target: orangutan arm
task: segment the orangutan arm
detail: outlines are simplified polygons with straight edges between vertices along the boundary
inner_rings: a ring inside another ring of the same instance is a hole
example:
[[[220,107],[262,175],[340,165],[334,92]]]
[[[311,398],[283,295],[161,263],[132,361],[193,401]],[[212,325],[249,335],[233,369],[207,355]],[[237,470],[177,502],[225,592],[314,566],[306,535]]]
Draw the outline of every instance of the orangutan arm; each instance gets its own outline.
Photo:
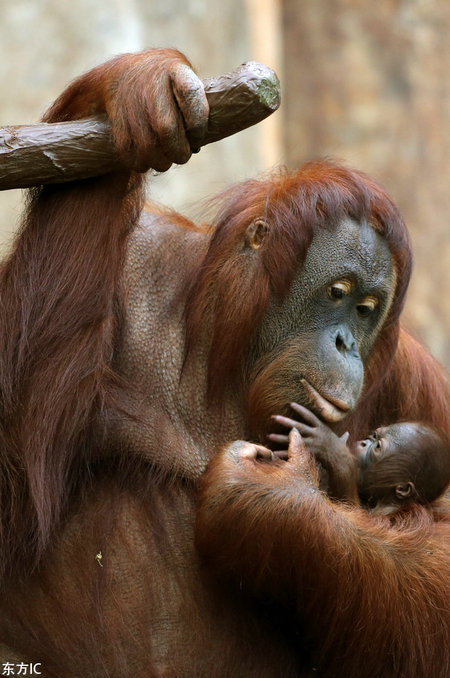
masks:
[[[110,116],[114,140],[125,165],[111,174],[82,181],[33,188],[15,248],[0,270],[2,301],[0,308],[0,331],[2,427],[2,453],[15,459],[20,449],[26,459],[20,463],[20,482],[30,486],[31,501],[21,489],[20,500],[5,504],[0,542],[3,552],[14,553],[11,544],[29,539],[28,558],[30,569],[44,550],[68,496],[69,474],[62,472],[78,455],[103,444],[104,436],[98,429],[99,416],[118,406],[121,385],[111,368],[121,320],[122,277],[129,236],[141,212],[145,193],[144,178],[133,170],[167,169],[172,162],[186,162],[191,152],[184,128],[198,129],[207,123],[208,109],[203,88],[183,56],[172,50],[151,50],[140,54],[120,56],[78,78],[59,97],[44,118],[47,123],[80,118],[95,112]],[[0,565],[0,573],[9,566],[7,554]],[[5,487],[11,482],[6,474]]]
[[[212,567],[238,579],[256,594],[270,595],[286,603],[290,601],[296,605],[299,618],[324,670],[339,670],[336,676],[359,676],[355,667],[365,666],[365,675],[375,676],[380,664],[393,667],[391,675],[429,676],[430,665],[441,660],[449,639],[449,593],[447,580],[450,561],[448,549],[449,524],[434,523],[428,514],[420,509],[409,516],[404,525],[393,528],[357,508],[352,509],[328,500],[318,489],[317,469],[295,430],[291,435],[289,461],[265,461],[253,445],[238,442],[223,451],[212,463],[205,476],[201,491],[197,524],[197,545]],[[393,668],[399,666],[403,669],[397,674]],[[437,670],[435,676],[445,676]]]

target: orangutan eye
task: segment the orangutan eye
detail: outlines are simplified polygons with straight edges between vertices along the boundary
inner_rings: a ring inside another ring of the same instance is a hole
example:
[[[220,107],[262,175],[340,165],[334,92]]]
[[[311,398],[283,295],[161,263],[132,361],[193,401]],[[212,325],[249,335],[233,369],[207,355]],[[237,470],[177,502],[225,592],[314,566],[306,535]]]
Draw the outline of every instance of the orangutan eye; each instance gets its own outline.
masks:
[[[362,302],[361,302],[356,306],[358,313],[361,317],[368,317],[374,312],[378,305],[378,299],[374,297],[369,296],[369,297],[364,298]]]
[[[333,283],[327,289],[327,294],[330,299],[337,300],[341,299],[347,295],[351,292],[353,286],[351,282],[347,280],[341,280]]]

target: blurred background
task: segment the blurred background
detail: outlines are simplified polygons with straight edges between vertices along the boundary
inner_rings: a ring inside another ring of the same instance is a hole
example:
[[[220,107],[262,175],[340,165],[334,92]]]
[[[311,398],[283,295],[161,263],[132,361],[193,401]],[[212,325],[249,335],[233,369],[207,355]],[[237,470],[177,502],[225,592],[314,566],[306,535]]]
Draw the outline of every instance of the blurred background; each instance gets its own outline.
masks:
[[[204,149],[185,166],[172,169],[167,174],[150,178],[149,187],[151,198],[193,214],[198,198],[210,196],[231,182],[252,176],[278,163],[294,167],[309,159],[330,155],[372,175],[383,184],[398,205],[411,231],[415,256],[415,268],[406,308],[406,323],[442,363],[450,367],[450,105],[450,3],[441,0],[209,0],[15,0],[0,0],[0,125],[35,122],[70,79],[115,54],[155,46],[177,47],[186,53],[202,78],[223,73],[252,58],[275,68],[281,80],[283,101],[280,111],[259,126]],[[0,250],[6,251],[18,222],[23,198],[21,191],[0,192]]]

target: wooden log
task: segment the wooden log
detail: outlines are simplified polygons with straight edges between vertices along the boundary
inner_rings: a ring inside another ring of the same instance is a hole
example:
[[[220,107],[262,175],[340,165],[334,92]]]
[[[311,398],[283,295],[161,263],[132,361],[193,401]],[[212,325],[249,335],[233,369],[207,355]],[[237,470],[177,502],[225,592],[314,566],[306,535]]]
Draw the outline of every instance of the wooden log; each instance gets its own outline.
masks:
[[[103,116],[96,116],[77,121],[48,124],[44,123],[0,128],[0,190],[29,187],[35,185],[66,182],[100,175],[112,171],[120,166],[111,138],[109,120]],[[210,107],[208,129],[203,139],[195,139],[195,146],[203,146],[235,133],[259,122],[276,110],[280,103],[280,91],[278,78],[270,68],[255,62],[247,62],[232,72],[215,78],[204,80],[206,94]]]

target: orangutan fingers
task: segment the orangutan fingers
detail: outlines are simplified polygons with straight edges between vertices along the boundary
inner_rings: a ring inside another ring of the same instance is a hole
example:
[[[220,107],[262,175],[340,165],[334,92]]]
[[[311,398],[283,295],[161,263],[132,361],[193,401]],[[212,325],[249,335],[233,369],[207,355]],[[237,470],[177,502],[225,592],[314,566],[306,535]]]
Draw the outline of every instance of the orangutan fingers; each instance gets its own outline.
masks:
[[[275,443],[288,445],[289,439],[289,435],[277,434],[272,433],[267,435],[267,438],[271,441]]]
[[[207,131],[209,112],[209,105],[206,96],[203,83],[197,76],[191,68],[184,64],[179,64],[171,74],[171,81],[173,93],[183,117],[185,130],[189,132],[190,146],[192,150],[196,150],[200,147],[201,142]]]
[[[320,420],[307,408],[295,402],[291,402],[290,407],[298,414],[303,418],[306,423],[312,427],[316,427],[321,424]]]
[[[288,456],[290,461],[292,459],[297,461],[304,462],[305,457],[309,457],[308,453],[301,435],[299,431],[294,427],[289,434],[289,439]]]
[[[313,457],[309,452],[301,435],[297,429],[293,428],[289,435],[288,462],[302,477],[307,484],[316,488],[319,486],[319,476],[318,469]]]
[[[309,426],[285,416],[281,415],[273,415],[271,418],[277,423],[289,429],[295,428],[304,436],[308,436],[313,433],[313,429]]]
[[[269,461],[273,459],[273,454],[271,450],[261,445],[254,444],[246,441],[239,441],[234,442],[227,448],[233,458],[238,462],[242,460],[264,460]]]
[[[184,164],[189,160],[192,152],[188,141],[186,135],[183,118],[174,99],[172,107],[167,105],[173,98],[170,89],[170,82],[167,82],[165,89],[164,95],[155,100],[150,92],[148,95],[147,104],[150,115],[152,132],[156,138],[156,144],[149,155],[154,169],[155,155],[162,154],[171,161],[169,163]]]
[[[287,461],[289,458],[289,454],[287,449],[282,449],[284,450],[279,450],[273,451],[273,457],[280,460]]]

